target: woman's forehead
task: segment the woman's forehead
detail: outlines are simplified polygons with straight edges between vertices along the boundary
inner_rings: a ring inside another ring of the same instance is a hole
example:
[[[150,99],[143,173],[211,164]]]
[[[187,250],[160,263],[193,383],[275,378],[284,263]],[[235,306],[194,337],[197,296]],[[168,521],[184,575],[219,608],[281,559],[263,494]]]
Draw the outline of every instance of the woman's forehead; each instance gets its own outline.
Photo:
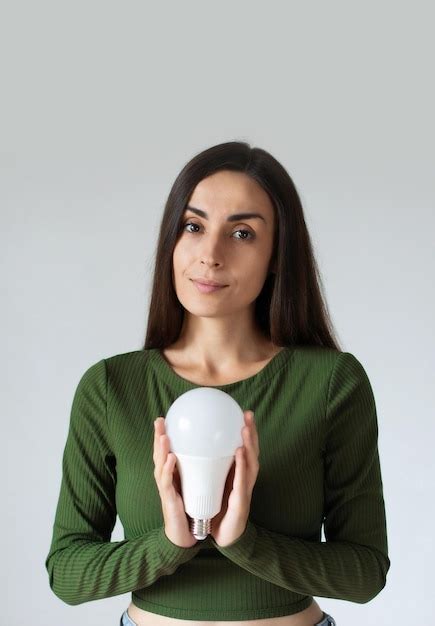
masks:
[[[212,219],[216,213],[225,218],[238,213],[257,213],[262,216],[265,222],[270,222],[273,215],[273,205],[268,194],[255,180],[243,173],[237,172],[220,171],[201,180],[195,188],[188,202],[188,207],[193,207],[207,214],[207,217]]]

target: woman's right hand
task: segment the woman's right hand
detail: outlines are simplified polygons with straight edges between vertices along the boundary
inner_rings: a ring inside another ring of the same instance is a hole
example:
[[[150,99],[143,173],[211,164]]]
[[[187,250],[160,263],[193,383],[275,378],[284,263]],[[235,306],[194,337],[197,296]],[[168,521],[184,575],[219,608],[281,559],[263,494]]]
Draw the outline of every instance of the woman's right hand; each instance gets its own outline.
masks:
[[[155,467],[154,474],[162,504],[162,510],[164,519],[165,533],[169,540],[176,545],[186,548],[194,546],[197,541],[190,531],[188,518],[184,508],[184,503],[180,493],[181,489],[180,477],[176,465],[176,455],[169,451],[169,439],[165,432],[165,421],[163,417],[158,417],[154,423],[154,448],[153,459]]]

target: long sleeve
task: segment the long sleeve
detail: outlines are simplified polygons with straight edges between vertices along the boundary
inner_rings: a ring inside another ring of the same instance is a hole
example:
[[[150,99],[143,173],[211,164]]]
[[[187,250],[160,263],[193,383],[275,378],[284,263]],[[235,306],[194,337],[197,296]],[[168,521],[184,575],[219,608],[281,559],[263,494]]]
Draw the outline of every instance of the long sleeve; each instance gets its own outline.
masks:
[[[179,566],[192,558],[200,549],[199,543],[190,548],[183,548],[171,543],[161,526],[133,539],[109,542],[116,520],[115,492],[116,480],[116,460],[111,447],[107,416],[107,379],[106,364],[104,359],[93,365],[83,374],[73,398],[68,435],[63,455],[61,488],[54,523],[52,541],[45,564],[49,577],[50,587],[59,598],[68,604],[73,605],[129,592],[152,585],[161,576],[172,574]]]
[[[338,356],[330,378],[325,420],[324,463],[324,520],[325,542],[310,541],[273,532],[258,525],[249,519],[244,532],[236,541],[225,547],[220,547],[213,541],[219,551],[245,570],[274,584],[297,593],[364,603],[374,598],[385,586],[390,563],[388,556],[385,509],[378,446],[378,428],[375,401],[370,383],[362,365],[352,354],[344,352]]]

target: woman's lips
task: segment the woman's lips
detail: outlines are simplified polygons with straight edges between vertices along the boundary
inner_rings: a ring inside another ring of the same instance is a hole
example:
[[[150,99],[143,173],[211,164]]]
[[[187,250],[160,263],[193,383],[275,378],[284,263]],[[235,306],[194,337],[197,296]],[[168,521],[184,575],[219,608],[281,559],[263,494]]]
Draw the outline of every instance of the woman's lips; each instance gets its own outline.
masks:
[[[208,285],[195,281],[193,281],[198,290],[202,293],[211,293],[222,289],[227,286],[226,285],[220,286],[216,286]]]

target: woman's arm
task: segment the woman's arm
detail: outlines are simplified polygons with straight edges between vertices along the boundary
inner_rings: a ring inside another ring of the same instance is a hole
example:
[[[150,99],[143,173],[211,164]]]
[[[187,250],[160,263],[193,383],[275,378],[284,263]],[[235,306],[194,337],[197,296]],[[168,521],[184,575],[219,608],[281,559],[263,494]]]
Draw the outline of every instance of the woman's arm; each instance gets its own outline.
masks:
[[[324,458],[324,518],[325,542],[313,542],[270,531],[258,525],[249,518],[245,531],[235,542],[225,547],[215,546],[220,552],[244,569],[272,583],[298,593],[365,603],[374,598],[386,584],[386,576],[390,566],[388,551],[384,500],[377,441],[378,429],[375,402],[369,380],[362,365],[352,354],[344,352],[339,354],[330,379],[325,425]]]
[[[191,559],[200,549],[200,544],[187,548],[178,547],[168,539],[162,526],[133,539],[109,542],[116,520],[115,494],[116,476],[115,459],[110,445],[106,411],[107,389],[106,365],[104,359],[88,368],[80,380],[73,400],[68,435],[63,455],[62,470],[62,479],[53,530],[52,542],[45,562],[51,588],[58,597],[68,604],[73,605],[125,593],[151,585],[161,576],[174,573],[179,565]]]

